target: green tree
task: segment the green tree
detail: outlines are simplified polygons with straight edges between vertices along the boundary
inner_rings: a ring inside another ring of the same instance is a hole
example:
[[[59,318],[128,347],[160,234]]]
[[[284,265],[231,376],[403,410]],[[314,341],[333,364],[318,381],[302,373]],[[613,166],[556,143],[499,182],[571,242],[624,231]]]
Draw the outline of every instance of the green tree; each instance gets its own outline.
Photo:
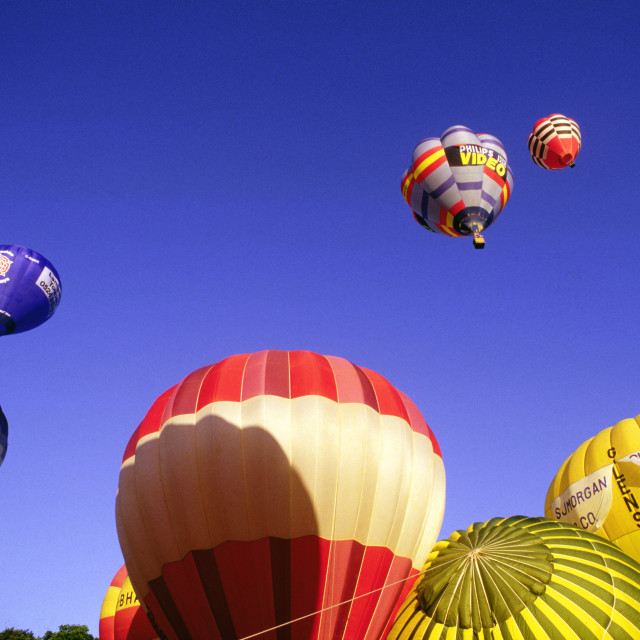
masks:
[[[0,640],[41,640],[35,637],[33,633],[29,630],[21,630],[13,628],[7,628],[0,632]]]
[[[44,635],[42,640],[99,640],[90,634],[86,625],[60,625],[59,630],[55,632],[51,631],[47,631]]]

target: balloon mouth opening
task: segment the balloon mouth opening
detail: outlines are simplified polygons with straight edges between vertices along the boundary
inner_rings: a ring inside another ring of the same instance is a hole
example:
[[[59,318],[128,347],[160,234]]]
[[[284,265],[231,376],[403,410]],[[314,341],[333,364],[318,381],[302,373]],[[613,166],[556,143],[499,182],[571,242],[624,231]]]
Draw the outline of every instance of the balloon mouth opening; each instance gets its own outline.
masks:
[[[467,207],[458,213],[454,219],[454,226],[461,235],[472,235],[481,233],[491,224],[492,216],[486,211],[479,207]]]
[[[15,331],[16,325],[13,319],[7,316],[0,312],[0,335],[9,335]]]
[[[573,155],[571,154],[566,154],[560,158],[560,162],[566,166],[570,166],[572,167],[574,166],[573,159]]]

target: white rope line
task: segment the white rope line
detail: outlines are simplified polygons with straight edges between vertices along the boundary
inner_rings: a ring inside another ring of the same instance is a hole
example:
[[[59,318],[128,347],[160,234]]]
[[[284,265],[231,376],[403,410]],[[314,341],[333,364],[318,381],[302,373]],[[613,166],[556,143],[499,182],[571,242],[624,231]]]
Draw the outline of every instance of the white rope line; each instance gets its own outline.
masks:
[[[426,571],[420,571],[419,573],[380,587],[369,592],[323,608],[319,610],[300,617],[274,626],[241,638],[238,640],[247,640],[258,637],[265,634],[278,629],[295,623],[314,616],[334,608],[342,606],[361,598],[366,597],[392,586],[403,583],[409,580],[416,579]]]

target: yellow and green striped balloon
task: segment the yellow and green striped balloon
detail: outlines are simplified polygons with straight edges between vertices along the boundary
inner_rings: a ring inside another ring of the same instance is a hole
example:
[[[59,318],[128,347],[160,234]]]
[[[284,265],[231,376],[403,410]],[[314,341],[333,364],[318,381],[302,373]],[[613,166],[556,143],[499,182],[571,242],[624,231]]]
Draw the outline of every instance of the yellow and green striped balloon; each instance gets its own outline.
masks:
[[[572,525],[547,519],[517,516],[508,518],[495,518],[455,532],[448,539],[437,543],[428,557],[422,578],[418,580],[397,614],[386,640],[637,640],[640,636],[640,565],[607,540]]]

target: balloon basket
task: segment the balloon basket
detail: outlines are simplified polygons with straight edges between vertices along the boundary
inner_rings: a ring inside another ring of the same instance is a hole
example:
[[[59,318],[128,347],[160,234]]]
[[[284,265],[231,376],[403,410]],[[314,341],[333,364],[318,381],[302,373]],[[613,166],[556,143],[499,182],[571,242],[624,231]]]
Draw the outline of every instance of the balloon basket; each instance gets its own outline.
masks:
[[[483,249],[485,246],[485,241],[482,235],[478,233],[474,233],[473,242],[474,247],[477,249]]]

